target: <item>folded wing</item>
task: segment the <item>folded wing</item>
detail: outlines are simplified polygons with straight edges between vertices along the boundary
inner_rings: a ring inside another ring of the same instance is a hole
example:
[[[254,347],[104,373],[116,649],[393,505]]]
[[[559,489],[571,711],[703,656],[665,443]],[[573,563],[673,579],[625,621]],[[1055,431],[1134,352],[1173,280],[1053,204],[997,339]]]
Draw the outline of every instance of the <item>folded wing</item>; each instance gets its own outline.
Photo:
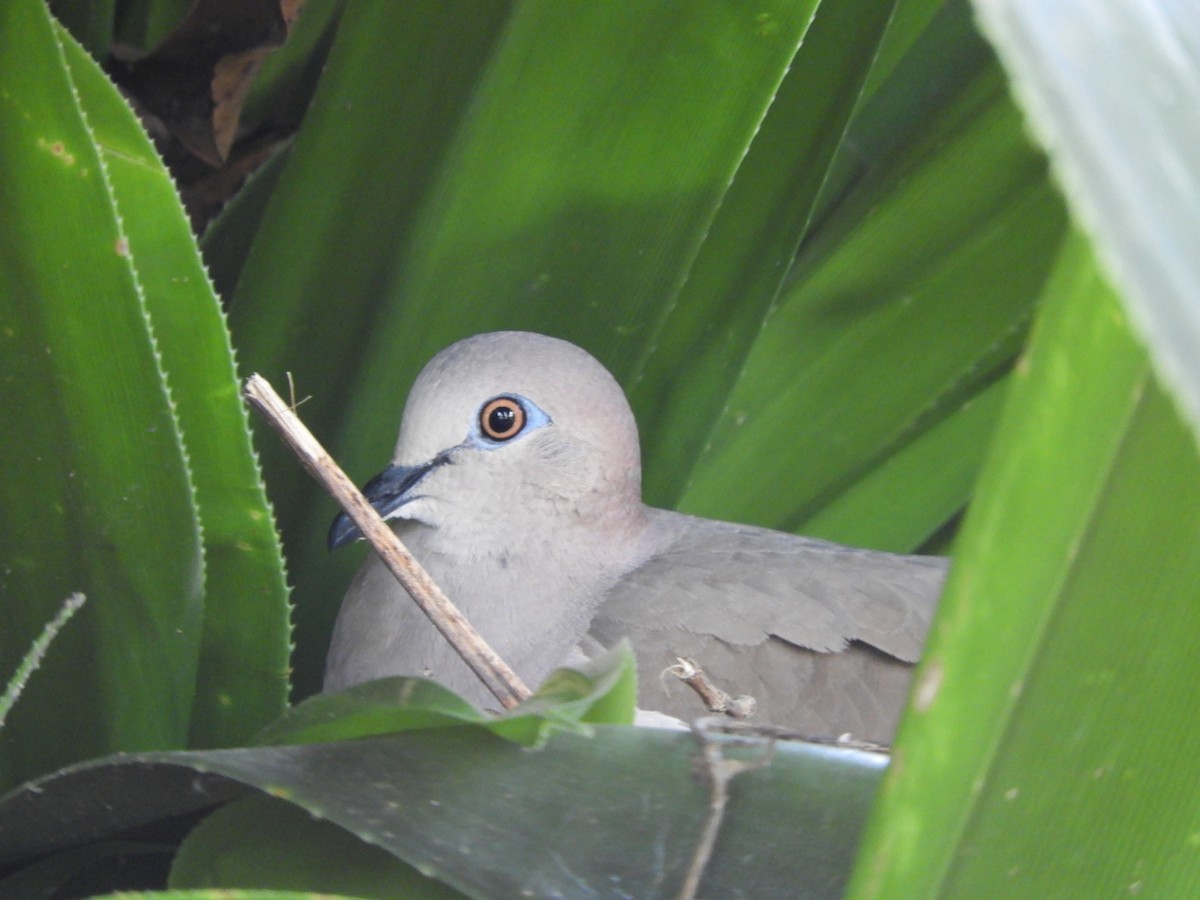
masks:
[[[792,727],[812,736],[834,736],[847,732],[866,740],[889,741],[907,693],[912,663],[918,659],[945,574],[946,560],[861,550],[769,530],[650,509],[652,550],[646,563],[626,574],[609,592],[590,629],[588,646],[608,646],[627,636],[635,648],[641,679],[638,705],[688,719],[704,711],[694,693],[671,677],[658,677],[678,657],[692,657],[727,693],[753,695],[758,705],[757,721]]]

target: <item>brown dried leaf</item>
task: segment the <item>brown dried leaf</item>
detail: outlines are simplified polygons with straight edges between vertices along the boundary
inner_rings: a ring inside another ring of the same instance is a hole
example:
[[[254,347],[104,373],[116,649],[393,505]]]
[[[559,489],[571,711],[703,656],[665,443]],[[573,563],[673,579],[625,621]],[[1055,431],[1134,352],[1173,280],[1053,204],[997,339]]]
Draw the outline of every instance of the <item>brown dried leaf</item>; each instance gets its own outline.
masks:
[[[193,155],[213,166],[220,166],[227,156],[237,130],[242,105],[265,56],[285,42],[304,0],[196,0],[182,22],[152,52],[115,66],[112,75],[146,113],[153,116]]]

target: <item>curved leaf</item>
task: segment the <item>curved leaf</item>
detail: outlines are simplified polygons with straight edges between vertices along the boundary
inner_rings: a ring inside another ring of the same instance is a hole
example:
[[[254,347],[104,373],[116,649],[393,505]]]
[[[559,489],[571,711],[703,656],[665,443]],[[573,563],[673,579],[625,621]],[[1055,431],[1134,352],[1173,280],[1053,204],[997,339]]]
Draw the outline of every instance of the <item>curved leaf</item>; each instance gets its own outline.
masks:
[[[36,0],[19,0],[0,7],[0,113],[5,125],[0,131],[0,226],[8,237],[0,262],[1,403],[12,434],[0,443],[0,540],[5,560],[0,572],[6,626],[0,630],[0,671],[10,670],[64,595],[80,591],[91,600],[54,645],[10,717],[0,748],[0,783],[8,784],[72,760],[119,749],[183,746],[186,742],[200,648],[204,575],[201,538],[187,461],[133,262],[131,236],[123,229],[103,153],[79,99],[81,95],[44,5]]]
[[[1200,43],[1194,7],[1186,3],[1119,0],[975,0],[981,18],[1003,59],[1034,130],[1052,154],[1056,171],[1078,222],[1091,236],[1103,265],[1119,287],[1130,316],[1152,347],[1154,366],[1188,415],[1194,430],[1200,431],[1200,302],[1196,289],[1200,281],[1200,168],[1195,161],[1200,138]],[[1071,34],[1070,52],[1064,52],[1062,34]]]
[[[236,742],[279,714],[286,694],[287,612],[278,545],[249,443],[226,330],[171,182],[135,117],[90,58],[47,15],[41,3],[22,1],[6,6],[3,103],[5,185],[0,191],[0,212],[10,238],[0,256],[6,351],[3,356],[6,418],[25,426],[3,443],[4,593],[7,626],[0,635],[0,666],[12,661],[47,615],[55,585],[81,590],[93,600],[50,653],[7,728],[0,780],[22,777],[67,761],[112,750]]]
[[[280,551],[248,435],[247,412],[242,404],[227,327],[207,278],[171,180],[142,129],[117,92],[65,34],[62,47],[102,157],[133,256],[136,273],[167,380],[195,486],[195,500],[201,524],[206,576],[202,648],[189,745],[204,746],[239,743],[281,711],[287,695],[288,614]]]
[[[1200,880],[1200,856],[1182,851],[1199,822],[1192,763],[1200,749],[1200,726],[1192,713],[1196,699],[1194,636],[1200,626],[1200,557],[1184,550],[1200,541],[1200,458],[1189,433],[1150,374],[1146,353],[1136,342],[1082,239],[1076,238],[1063,252],[1030,353],[1017,377],[975,506],[965,526],[938,621],[915,689],[915,713],[905,720],[897,743],[897,773],[887,781],[851,896],[1089,895],[1146,890],[1182,895]]]
[[[531,751],[470,726],[430,729],[328,744],[130,756],[80,765],[27,787],[0,801],[0,864],[136,827],[153,834],[156,822],[245,795],[253,786],[345,829],[470,895],[574,896],[591,892],[651,898],[676,896],[710,808],[710,786],[695,774],[699,761],[695,736],[687,733],[598,725],[594,737],[557,733],[540,749]],[[705,897],[743,891],[758,896],[838,897],[884,759],[873,753],[779,741],[772,752],[762,738],[710,735],[707,739],[722,758],[764,764],[736,776],[701,890]],[[319,857],[321,845],[300,848]]]
[[[886,783],[850,896],[1189,894],[1200,881],[1200,859],[1194,851],[1200,814],[1193,785],[1194,758],[1200,749],[1193,640],[1200,623],[1200,563],[1192,551],[1200,537],[1200,463],[1194,434],[1174,405],[1195,417],[1195,298],[1200,296],[1193,227],[1200,170],[1195,158],[1196,105],[1180,99],[1200,96],[1194,23],[1169,3],[1099,4],[981,0],[976,4],[1013,71],[1016,88],[1048,148],[1078,221],[1095,245],[1076,232],[1060,253],[1028,358],[1017,368],[1006,413],[961,539],[958,559],[915,694],[915,711],[901,733],[896,770]],[[1150,353],[1133,337],[1123,307],[1146,329]]]
[[[289,802],[264,795],[251,795],[226,805],[202,821],[183,842],[171,868],[170,885],[177,890],[163,898],[176,898],[183,895],[179,888],[219,888],[224,900],[226,886],[300,889],[321,894],[322,900],[331,894],[386,900],[402,896],[406,900],[440,900],[465,896],[435,880],[426,877],[385,850],[371,844]]]
[[[478,725],[503,738],[528,746],[540,746],[553,731],[567,729],[590,734],[588,724],[632,724],[635,709],[636,685],[633,657],[627,642],[576,670],[563,668],[552,672],[535,694],[514,708],[493,716],[481,711],[441,685],[419,678],[384,678],[362,683],[341,691],[316,695],[298,704],[258,734],[254,743],[262,745],[324,742],[419,729],[464,724]]]

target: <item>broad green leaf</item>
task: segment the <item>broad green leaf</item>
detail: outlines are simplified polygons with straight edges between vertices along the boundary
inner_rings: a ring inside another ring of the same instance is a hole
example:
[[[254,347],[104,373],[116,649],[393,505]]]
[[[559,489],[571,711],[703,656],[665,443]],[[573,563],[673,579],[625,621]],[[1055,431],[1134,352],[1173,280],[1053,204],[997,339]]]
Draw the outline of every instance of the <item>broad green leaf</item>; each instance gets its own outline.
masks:
[[[592,737],[558,732],[539,750],[526,749],[471,725],[325,744],[129,756],[87,763],[30,785],[0,801],[0,865],[134,828],[145,834],[158,834],[162,822],[259,790],[286,801],[396,855],[427,875],[472,895],[579,896],[590,892],[651,898],[676,896],[710,809],[710,792],[695,735],[689,733],[598,725]],[[709,735],[710,752],[755,766],[733,778],[717,842],[701,885],[702,896],[838,896],[884,760],[874,753],[757,738]],[[296,848],[319,858],[328,848],[315,842]],[[256,841],[265,848],[279,838],[263,833]],[[253,848],[239,859],[253,863]]]
[[[821,4],[791,67],[775,95],[705,236],[696,259],[677,260],[684,281],[678,295],[664,294],[647,304],[644,326],[634,331],[630,345],[638,357],[622,379],[639,414],[648,502],[672,507],[677,505],[691,479],[704,444],[727,409],[729,395],[792,267],[798,246],[809,231],[817,201],[893,11],[893,3],[847,2]]]
[[[1200,41],[1194,5],[1163,0],[976,0],[975,5],[1013,80],[1013,88],[1028,113],[1031,126],[1050,153],[1077,222],[1091,236],[1104,267],[1119,288],[1128,314],[1150,345],[1155,368],[1187,414],[1194,430],[1200,431],[1200,245],[1200,172],[1196,149],[1200,144]],[[1069,53],[1062,35],[1070,34]]]
[[[5,178],[0,208],[10,238],[0,256],[6,341],[4,359],[5,415],[26,425],[4,442],[4,601],[13,626],[0,635],[0,664],[9,668],[48,613],[49,591],[80,590],[93,601],[51,650],[6,730],[3,780],[109,750],[232,743],[245,738],[281,712],[286,694],[287,608],[278,545],[247,436],[227,332],[170,180],[132,113],[90,58],[48,18],[40,2],[7,5],[4,64],[12,67],[1,102]]]
[[[279,546],[248,436],[247,413],[242,403],[227,328],[208,281],[171,180],[134,117],[116,91],[64,33],[61,44],[94,134],[133,254],[136,273],[169,387],[193,478],[202,534],[205,564],[204,630],[189,744],[195,746],[229,745],[244,740],[283,709],[287,697],[288,613]]]
[[[186,457],[133,261],[133,236],[123,227],[102,151],[79,101],[80,91],[45,7],[39,0],[15,0],[0,6],[0,216],[6,243],[0,255],[0,402],[9,431],[0,443],[0,545],[4,559],[0,570],[5,626],[0,632],[0,671],[10,671],[65,595],[79,591],[90,601],[54,644],[8,720],[0,747],[0,784],[9,784],[69,761],[118,749],[180,747],[186,744],[200,648],[204,576],[201,537]]]
[[[827,175],[817,213],[818,218],[825,216],[853,184],[892,154],[919,139],[943,108],[996,62],[985,41],[978,35],[969,4],[963,0],[901,0],[897,5],[855,109],[850,128]]]
[[[254,745],[270,745],[324,742],[458,724],[486,724],[488,716],[446,688],[423,678],[393,677],[373,680],[339,691],[314,695],[294,706],[256,735]]]
[[[1030,353],[1017,370],[1005,415],[972,511],[915,691],[914,710],[902,727],[896,759],[856,875],[852,896],[1101,896],[1145,891],[1183,897],[1200,881],[1200,858],[1193,845],[1200,823],[1193,762],[1200,749],[1194,638],[1200,626],[1200,558],[1192,550],[1200,539],[1200,463],[1194,442],[1150,372],[1149,363],[1083,240],[1076,237],[1061,254]]]
[[[759,335],[696,462],[680,506],[692,513],[797,529],[847,487],[972,395],[1018,349],[1023,325],[1046,276],[1064,221],[1061,205],[1044,180],[1042,162],[1021,137],[1018,113],[1007,100],[995,67],[987,67],[932,119],[921,139],[885,159],[841,203],[801,252],[788,289]],[[913,520],[911,540],[938,528],[940,510]]]
[[[991,427],[1001,407],[1009,381],[1008,376],[983,389],[952,414],[940,420],[879,465],[868,470],[865,475],[804,522],[804,533],[844,543],[860,542],[875,548],[902,551],[911,548],[914,523],[924,521],[948,522],[962,506],[963,498],[970,496],[991,437]],[[904,489],[913,483],[927,486],[919,496]],[[920,536],[921,544],[934,536],[931,532]]]
[[[490,729],[500,736],[532,746],[539,746],[555,731],[564,729],[590,735],[592,724],[632,725],[636,713],[637,679],[632,648],[623,641],[607,653],[571,668],[560,668],[552,672],[529,698],[491,723]]]
[[[916,693],[916,709],[900,739],[897,762],[858,866],[851,896],[1014,896],[1189,895],[1200,881],[1200,808],[1194,788],[1194,760],[1200,745],[1193,638],[1200,623],[1200,564],[1193,550],[1200,535],[1200,458],[1179,407],[1195,416],[1196,274],[1195,234],[1197,105],[1182,98],[1200,96],[1194,24],[1168,3],[981,2],[977,4],[1009,67],[1039,137],[1045,141],[1084,238],[1077,234],[1061,254],[1032,349],[1016,373],[1009,406],[959,546],[961,551]],[[1131,334],[1126,318],[1139,323],[1149,343],[1149,354]]]
[[[374,845],[290,802],[265,795],[253,795],[230,803],[210,815],[183,840],[171,870],[170,885],[174,888],[224,888],[228,886],[286,888],[367,898],[423,900],[463,897],[462,893],[427,877],[382,848]]]

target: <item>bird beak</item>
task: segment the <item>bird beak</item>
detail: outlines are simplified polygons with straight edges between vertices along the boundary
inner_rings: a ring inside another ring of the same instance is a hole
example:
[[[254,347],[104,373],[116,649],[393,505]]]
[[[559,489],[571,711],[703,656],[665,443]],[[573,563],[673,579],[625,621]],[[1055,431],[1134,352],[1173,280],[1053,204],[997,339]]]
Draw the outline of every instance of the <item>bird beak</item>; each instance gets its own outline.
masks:
[[[443,453],[428,462],[413,466],[390,466],[370,480],[363,488],[363,495],[384,520],[398,518],[399,511],[414,498],[410,491],[433,470],[450,461],[448,454]],[[363,537],[359,528],[346,513],[342,512],[333,521],[327,539],[327,546],[331,551]]]

